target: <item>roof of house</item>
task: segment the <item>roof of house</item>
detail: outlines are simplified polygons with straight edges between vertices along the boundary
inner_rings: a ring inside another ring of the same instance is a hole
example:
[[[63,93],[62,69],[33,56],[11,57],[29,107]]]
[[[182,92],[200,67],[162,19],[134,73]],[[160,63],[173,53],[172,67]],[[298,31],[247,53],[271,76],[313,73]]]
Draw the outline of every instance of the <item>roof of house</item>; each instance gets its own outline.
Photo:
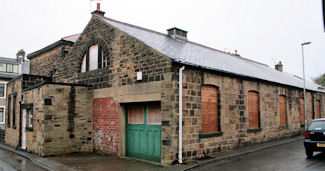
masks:
[[[51,44],[39,50],[34,52],[27,55],[27,59],[31,59],[39,55],[41,55],[41,54],[53,49],[59,46],[60,45],[64,44],[65,45],[72,45],[76,42],[80,35],[81,34],[73,34],[75,35],[67,36],[62,38],[58,41]]]
[[[0,63],[13,64],[19,64],[19,62],[15,59],[17,58],[12,58],[0,57]]]
[[[165,34],[129,24],[118,21],[105,17],[93,14],[108,24],[134,37],[140,41],[177,62],[187,65],[195,66],[207,69],[231,74],[239,76],[247,77],[281,84],[301,88],[303,88],[303,83],[299,80],[285,73],[276,70],[264,64],[241,57],[240,56],[227,53],[196,43],[189,41],[176,40]],[[306,84],[306,89],[315,91],[319,91],[317,85]]]

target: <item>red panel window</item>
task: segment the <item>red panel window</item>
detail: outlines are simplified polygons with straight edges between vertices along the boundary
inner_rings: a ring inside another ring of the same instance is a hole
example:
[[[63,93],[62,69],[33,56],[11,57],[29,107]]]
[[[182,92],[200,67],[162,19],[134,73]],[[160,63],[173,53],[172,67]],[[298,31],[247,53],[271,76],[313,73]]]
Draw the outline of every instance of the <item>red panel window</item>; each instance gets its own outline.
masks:
[[[256,129],[260,127],[259,118],[259,96],[258,92],[253,91],[249,91],[248,94],[248,106],[249,124],[249,129]]]
[[[213,86],[202,86],[201,91],[201,105],[202,125],[202,133],[208,133],[221,131],[219,130],[218,129],[218,88]]]

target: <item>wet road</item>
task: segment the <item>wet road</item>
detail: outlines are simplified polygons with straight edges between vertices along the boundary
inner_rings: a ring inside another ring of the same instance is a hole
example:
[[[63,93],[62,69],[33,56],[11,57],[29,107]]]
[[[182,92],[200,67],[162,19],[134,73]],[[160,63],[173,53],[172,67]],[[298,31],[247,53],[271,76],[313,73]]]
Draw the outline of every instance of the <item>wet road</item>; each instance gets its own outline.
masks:
[[[265,150],[243,156],[222,162],[198,168],[192,170],[204,170],[241,171],[258,171],[279,170],[288,171],[292,170],[313,171],[325,171],[325,153],[314,153],[313,158],[307,160],[304,149],[303,142],[301,139],[301,141],[297,141]]]
[[[10,152],[0,148],[0,171],[13,171],[17,170],[28,171],[44,171],[44,169],[36,165],[31,161],[27,159]]]

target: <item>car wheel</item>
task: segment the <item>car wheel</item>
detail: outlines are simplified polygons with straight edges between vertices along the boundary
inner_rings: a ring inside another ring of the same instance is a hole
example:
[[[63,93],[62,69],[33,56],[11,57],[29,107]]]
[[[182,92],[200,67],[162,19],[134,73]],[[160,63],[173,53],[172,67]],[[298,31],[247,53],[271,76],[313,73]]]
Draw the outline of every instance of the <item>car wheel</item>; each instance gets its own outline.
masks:
[[[306,148],[306,154],[308,158],[312,158],[313,154],[313,150],[309,149]]]

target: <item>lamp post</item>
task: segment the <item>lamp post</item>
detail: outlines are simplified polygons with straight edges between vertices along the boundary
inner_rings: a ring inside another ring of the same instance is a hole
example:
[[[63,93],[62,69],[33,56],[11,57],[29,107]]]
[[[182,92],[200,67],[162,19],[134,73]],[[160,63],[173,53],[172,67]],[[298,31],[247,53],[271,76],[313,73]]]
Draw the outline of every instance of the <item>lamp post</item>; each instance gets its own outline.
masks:
[[[303,47],[304,45],[308,45],[312,43],[310,42],[304,42],[301,44],[302,48],[302,54],[303,70],[303,74],[304,90],[304,106],[305,122],[305,131],[307,128],[307,119],[306,104],[306,94],[305,79],[305,74],[304,59],[304,52]]]

